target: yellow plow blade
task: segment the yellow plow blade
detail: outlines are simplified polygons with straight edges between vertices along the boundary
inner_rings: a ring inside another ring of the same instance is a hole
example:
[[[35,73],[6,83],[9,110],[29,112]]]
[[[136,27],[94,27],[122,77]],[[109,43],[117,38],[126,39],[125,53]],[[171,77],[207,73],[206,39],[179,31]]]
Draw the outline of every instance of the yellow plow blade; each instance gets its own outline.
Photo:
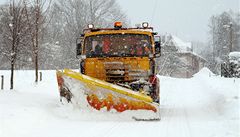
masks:
[[[153,102],[152,98],[148,96],[114,84],[110,83],[91,77],[82,74],[68,69],[63,70],[65,71],[57,71],[57,77],[59,89],[61,97],[65,97],[69,102],[73,102],[73,101],[79,105],[80,109],[83,109],[91,111],[94,110],[116,114],[129,113],[131,110],[131,117],[136,120],[160,120],[159,108],[159,104]]]

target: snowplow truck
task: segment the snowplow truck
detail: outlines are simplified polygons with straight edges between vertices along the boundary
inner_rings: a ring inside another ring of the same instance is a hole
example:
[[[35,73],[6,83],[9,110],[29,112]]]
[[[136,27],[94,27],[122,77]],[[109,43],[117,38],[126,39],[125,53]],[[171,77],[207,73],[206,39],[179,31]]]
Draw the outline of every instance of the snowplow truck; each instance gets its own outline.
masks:
[[[140,120],[159,120],[160,118],[159,104],[160,100],[159,87],[159,80],[156,75],[155,59],[160,57],[161,50],[160,43],[160,37],[158,37],[156,32],[153,32],[153,28],[148,26],[148,23],[142,23],[142,27],[130,28],[123,28],[121,22],[115,22],[113,28],[96,28],[91,24],[88,25],[88,29],[85,29],[77,41],[76,51],[79,62],[79,72],[67,69],[61,71],[57,71],[58,84],[61,97],[70,103],[78,104],[80,108],[93,113],[98,111],[115,115],[126,115],[131,117],[131,119]]]

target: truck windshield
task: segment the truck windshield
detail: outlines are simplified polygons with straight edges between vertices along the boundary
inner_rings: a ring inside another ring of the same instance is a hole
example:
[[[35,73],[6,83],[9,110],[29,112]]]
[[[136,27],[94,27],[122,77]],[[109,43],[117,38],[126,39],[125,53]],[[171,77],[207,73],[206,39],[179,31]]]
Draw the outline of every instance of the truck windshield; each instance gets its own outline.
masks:
[[[90,36],[86,38],[85,43],[85,52],[87,57],[126,57],[143,56],[147,56],[152,53],[152,46],[150,40],[150,36],[141,34],[110,34],[112,35],[106,34],[108,35],[102,35]]]

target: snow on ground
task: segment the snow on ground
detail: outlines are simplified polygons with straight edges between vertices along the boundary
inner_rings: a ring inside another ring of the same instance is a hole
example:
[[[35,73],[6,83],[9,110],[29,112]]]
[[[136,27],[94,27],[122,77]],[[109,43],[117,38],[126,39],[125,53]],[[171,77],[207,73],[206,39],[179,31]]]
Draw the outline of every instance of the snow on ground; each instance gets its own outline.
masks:
[[[239,105],[240,79],[236,79],[222,78],[211,73],[208,69],[204,68],[191,79],[179,79],[160,76],[161,82],[161,121],[157,122],[118,121],[120,120],[100,121],[91,120],[92,115],[88,115],[89,119],[83,120],[80,111],[70,105],[62,105],[59,101],[59,97],[55,75],[55,71],[43,71],[43,81],[37,84],[34,83],[34,71],[17,71],[15,76],[15,91],[6,90],[9,88],[9,71],[0,71],[0,75],[4,74],[7,79],[5,81],[5,90],[0,92],[0,137],[41,137],[45,136],[58,137],[74,137],[78,136],[89,137],[87,136],[96,137],[102,136],[107,137],[123,137],[136,136],[141,137],[145,136],[182,137],[236,137],[240,136]]]

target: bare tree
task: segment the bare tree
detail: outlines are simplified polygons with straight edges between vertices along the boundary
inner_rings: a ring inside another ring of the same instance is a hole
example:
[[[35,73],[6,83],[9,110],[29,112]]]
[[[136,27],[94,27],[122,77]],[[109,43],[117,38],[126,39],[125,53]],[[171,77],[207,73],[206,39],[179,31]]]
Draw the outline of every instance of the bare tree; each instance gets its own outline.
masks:
[[[24,50],[19,50],[19,57],[16,65],[19,69],[26,68],[30,69],[35,68],[36,82],[38,81],[38,69],[52,69],[68,67],[74,68],[78,68],[78,62],[75,55],[75,48],[76,38],[78,38],[82,32],[83,29],[86,28],[87,24],[93,23],[97,27],[113,27],[113,22],[118,21],[127,22],[125,14],[121,10],[119,6],[115,0],[69,0],[71,1],[61,0],[56,1],[52,4],[47,0],[20,0],[24,2],[24,6],[25,10],[24,13],[27,19],[26,23],[28,31],[25,32],[26,37],[20,47]],[[7,55],[10,55],[10,53],[6,52],[1,52]],[[3,46],[0,46],[0,50],[2,51]]]
[[[49,31],[50,30],[52,31],[53,41],[57,41],[60,45],[62,53],[61,59],[58,66],[64,67],[68,67],[77,68],[78,66],[78,62],[75,55],[75,48],[76,40],[82,32],[82,30],[86,28],[88,24],[92,23],[96,27],[113,27],[113,22],[118,21],[126,22],[126,16],[121,10],[119,6],[115,0],[72,0],[68,1],[64,0],[59,0],[54,3],[52,7],[52,15],[53,13],[52,19],[53,21],[49,27]],[[50,29],[57,29],[53,30]]]
[[[38,56],[39,54],[39,48],[40,36],[42,32],[43,28],[43,26],[46,20],[45,16],[44,15],[46,11],[47,13],[48,8],[45,8],[47,2],[48,5],[46,6],[50,6],[50,3],[45,0],[34,0],[27,3],[25,0],[24,3],[26,11],[25,12],[27,17],[28,27],[31,28],[31,31],[29,31],[31,39],[31,43],[33,50],[33,57],[35,72],[35,82],[38,82],[38,78],[39,62]]]
[[[116,21],[121,21],[125,23],[127,22],[126,16],[125,14],[121,12],[120,6],[117,4],[116,0],[89,0],[86,2],[90,3],[86,5],[88,13],[87,11],[87,17],[89,17],[89,20],[87,20],[88,23],[92,23],[103,27],[112,27],[112,23]]]
[[[14,73],[15,65],[20,48],[19,48],[21,44],[22,45],[25,35],[26,30],[26,25],[24,11],[23,1],[21,0],[11,0],[8,6],[4,7],[1,10],[2,15],[3,13],[3,17],[1,20],[1,29],[3,33],[3,44],[5,48],[4,53],[5,56],[10,59],[11,72],[10,85],[10,89],[13,89],[14,87]]]

